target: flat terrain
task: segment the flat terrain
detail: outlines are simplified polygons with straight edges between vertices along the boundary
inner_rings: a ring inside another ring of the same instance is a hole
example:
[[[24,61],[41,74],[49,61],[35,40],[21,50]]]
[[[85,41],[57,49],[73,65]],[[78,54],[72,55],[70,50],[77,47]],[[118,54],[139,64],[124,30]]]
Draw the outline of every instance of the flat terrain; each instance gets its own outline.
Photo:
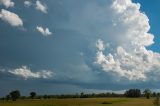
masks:
[[[0,106],[153,106],[153,99],[137,98],[78,98],[74,99],[48,99],[44,100],[46,99],[38,100],[18,100],[14,102],[11,101],[7,102],[0,101]]]

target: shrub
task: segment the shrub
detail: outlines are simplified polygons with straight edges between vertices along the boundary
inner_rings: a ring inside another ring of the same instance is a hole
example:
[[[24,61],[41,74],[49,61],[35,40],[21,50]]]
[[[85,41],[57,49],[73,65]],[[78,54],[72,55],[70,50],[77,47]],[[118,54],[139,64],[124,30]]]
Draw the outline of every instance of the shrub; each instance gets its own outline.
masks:
[[[103,104],[112,104],[112,102],[105,101],[103,102],[101,103]]]
[[[156,106],[160,106],[160,99],[158,95],[153,102],[154,105]]]

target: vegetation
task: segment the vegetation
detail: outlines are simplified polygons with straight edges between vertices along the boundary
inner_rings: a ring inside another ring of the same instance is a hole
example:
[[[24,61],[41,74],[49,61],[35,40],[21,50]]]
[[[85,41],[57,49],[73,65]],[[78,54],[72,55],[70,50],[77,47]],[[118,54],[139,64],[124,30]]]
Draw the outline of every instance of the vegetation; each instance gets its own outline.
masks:
[[[31,92],[30,95],[32,99],[34,99],[36,95],[36,92]]]
[[[103,102],[101,103],[103,104],[112,104],[112,102],[105,101]]]
[[[153,102],[154,105],[156,106],[160,106],[160,99],[158,95]]]
[[[145,88],[144,93],[147,99],[150,99],[152,91],[151,93],[151,90],[147,89],[146,89]]]
[[[24,100],[10,101],[6,102],[8,101],[2,102],[1,100],[0,105],[1,106],[154,106],[153,103],[153,99],[137,98],[126,98],[122,97],[118,98],[113,97],[111,98],[75,98],[59,99],[28,99]]]
[[[130,89],[125,92],[126,97],[141,97],[141,91],[138,89]]]
[[[6,95],[6,100],[9,101],[11,97],[9,96],[11,95]]]
[[[20,96],[20,91],[16,90],[11,92],[10,91],[10,96],[13,101],[16,101]],[[8,95],[7,98],[8,100]]]
[[[102,106],[106,105],[115,106],[160,106],[160,99],[159,97],[160,93],[151,92],[149,89],[144,90],[143,94],[140,93],[142,92],[138,89],[129,89],[123,94],[109,93],[111,92],[106,93],[102,93],[96,94],[95,93],[89,94],[82,93],[78,94],[78,93],[70,95],[37,95],[37,93],[35,92],[30,92],[30,96],[21,96],[19,90],[12,91],[7,95],[4,97],[0,99],[0,106],[41,106],[79,106],[83,105],[88,106]],[[146,97],[147,99],[143,98]]]
[[[156,106],[160,106],[160,94],[159,92],[156,96],[156,97],[153,102],[154,105]]]

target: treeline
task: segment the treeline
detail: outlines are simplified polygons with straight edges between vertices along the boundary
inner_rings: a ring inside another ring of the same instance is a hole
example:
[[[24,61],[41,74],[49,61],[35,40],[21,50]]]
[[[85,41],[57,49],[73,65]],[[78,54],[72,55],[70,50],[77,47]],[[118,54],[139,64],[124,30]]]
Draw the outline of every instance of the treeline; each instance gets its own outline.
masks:
[[[130,89],[128,90],[123,94],[127,97],[132,97],[130,98],[134,97],[132,98],[142,97],[146,97],[148,99],[151,97],[155,97],[160,96],[160,93],[158,92],[159,93],[153,92],[149,89],[145,89],[142,93],[140,89]]]
[[[5,100],[7,101],[11,100],[16,101],[18,99],[50,99],[55,98],[59,99],[72,98],[96,98],[100,97],[98,98],[107,97],[123,97],[126,95],[122,94],[117,94],[112,92],[111,94],[110,92],[104,93],[95,94],[95,93],[90,94],[86,94],[82,92],[83,93],[77,94],[79,93],[73,94],[69,94],[53,95],[37,95],[37,93],[35,92],[30,92],[30,96],[21,96],[20,91],[18,90],[16,90],[9,93],[9,94],[2,98],[1,99],[1,100]]]
[[[113,92],[111,93],[109,92],[105,93],[101,93],[97,94],[97,93],[88,94],[82,93],[84,92],[77,94],[79,93],[73,94],[67,94],[63,95],[65,94],[57,95],[39,95],[35,92],[34,91],[30,92],[30,95],[29,93],[30,96],[21,96],[21,94],[19,90],[12,91],[7,95],[4,97],[0,99],[3,100],[10,101],[8,100],[16,101],[18,99],[48,99],[55,98],[59,99],[70,98],[96,98],[100,97],[98,98],[107,97],[128,97],[132,98],[145,97],[148,99],[151,97],[156,97],[160,95],[160,93],[151,92],[151,90],[147,89],[142,92],[141,91],[140,89],[130,89],[128,90],[123,94],[118,94]]]

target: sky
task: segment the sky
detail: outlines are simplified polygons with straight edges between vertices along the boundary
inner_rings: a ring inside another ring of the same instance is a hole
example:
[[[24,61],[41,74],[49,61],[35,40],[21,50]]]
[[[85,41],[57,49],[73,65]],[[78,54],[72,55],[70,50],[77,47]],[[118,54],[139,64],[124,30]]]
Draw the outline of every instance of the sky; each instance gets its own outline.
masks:
[[[80,0],[0,0],[0,96],[4,96],[13,90],[20,90],[23,95],[29,95],[30,91],[34,91],[38,94],[67,94],[83,92],[89,93],[94,92],[105,92],[110,91],[121,92],[127,89],[132,88],[146,89],[147,88],[154,90],[159,89],[160,71],[160,51],[159,47],[160,37],[160,19],[159,9],[160,1],[158,0]]]

